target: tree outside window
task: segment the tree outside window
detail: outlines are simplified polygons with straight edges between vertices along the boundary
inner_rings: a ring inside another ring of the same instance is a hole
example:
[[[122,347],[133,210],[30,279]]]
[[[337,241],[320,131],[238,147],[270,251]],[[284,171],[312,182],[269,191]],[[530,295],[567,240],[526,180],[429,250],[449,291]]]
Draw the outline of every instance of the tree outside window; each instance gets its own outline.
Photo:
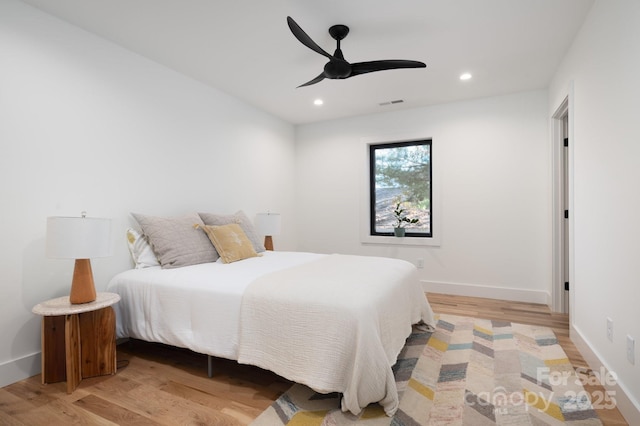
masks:
[[[399,203],[408,219],[418,219],[418,223],[403,222],[406,237],[432,237],[432,219],[431,160],[431,140],[415,141],[370,145],[370,235],[389,236],[394,235],[394,227],[397,222],[394,211]]]

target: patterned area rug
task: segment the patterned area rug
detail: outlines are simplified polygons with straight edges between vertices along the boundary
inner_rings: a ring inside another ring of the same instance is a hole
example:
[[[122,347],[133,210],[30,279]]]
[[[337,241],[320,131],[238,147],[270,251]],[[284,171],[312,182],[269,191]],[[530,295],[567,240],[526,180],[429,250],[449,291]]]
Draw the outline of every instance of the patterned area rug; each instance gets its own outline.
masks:
[[[581,382],[551,330],[547,328],[513,323],[439,314],[435,332],[424,332],[415,327],[393,369],[400,397],[400,407],[394,417],[389,418],[378,404],[370,404],[357,416],[340,411],[339,394],[318,394],[305,386],[296,384],[276,401],[253,422],[252,426],[300,425],[309,426],[354,425],[372,426],[431,425],[601,425]]]

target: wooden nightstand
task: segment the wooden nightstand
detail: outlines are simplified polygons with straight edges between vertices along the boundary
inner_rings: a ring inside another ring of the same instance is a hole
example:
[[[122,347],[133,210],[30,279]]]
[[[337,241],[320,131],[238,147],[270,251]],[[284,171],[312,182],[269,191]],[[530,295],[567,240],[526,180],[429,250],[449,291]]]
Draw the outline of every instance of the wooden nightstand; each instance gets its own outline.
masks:
[[[72,393],[83,378],[116,374],[116,355],[115,312],[111,306],[120,301],[120,295],[113,293],[98,293],[95,302],[80,304],[70,304],[68,296],[52,299],[34,306],[31,312],[43,316],[42,323],[42,384],[67,381],[67,392]]]

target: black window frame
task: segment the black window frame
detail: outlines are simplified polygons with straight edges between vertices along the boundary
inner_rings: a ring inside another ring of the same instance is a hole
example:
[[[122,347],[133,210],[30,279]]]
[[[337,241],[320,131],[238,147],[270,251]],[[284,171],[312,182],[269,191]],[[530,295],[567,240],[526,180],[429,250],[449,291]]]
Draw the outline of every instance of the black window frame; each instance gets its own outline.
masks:
[[[376,231],[376,212],[375,207],[376,203],[375,166],[375,150],[380,149],[399,148],[408,146],[425,145],[429,145],[429,208],[429,232],[411,232],[408,228],[405,232],[405,237],[416,238],[433,238],[434,219],[433,214],[433,141],[430,139],[421,139],[408,141],[390,142],[369,145],[369,236],[384,236],[382,237],[394,236],[393,231],[389,232],[380,232]]]

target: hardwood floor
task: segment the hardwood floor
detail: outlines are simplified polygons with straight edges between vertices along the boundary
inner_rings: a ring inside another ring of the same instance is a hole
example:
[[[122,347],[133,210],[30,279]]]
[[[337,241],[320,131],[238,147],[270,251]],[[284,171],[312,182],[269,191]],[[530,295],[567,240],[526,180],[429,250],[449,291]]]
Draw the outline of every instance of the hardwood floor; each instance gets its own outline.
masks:
[[[221,359],[214,360],[214,378],[207,378],[206,357],[186,350],[134,340],[118,346],[118,371],[116,375],[85,379],[74,393],[67,395],[65,382],[42,386],[38,375],[0,389],[0,425],[54,426],[60,425],[247,425],[265,409],[283,392],[290,387],[291,383],[267,371]],[[574,366],[586,368],[586,363],[569,339],[567,315],[552,314],[546,306],[449,295],[427,294],[435,312],[478,317],[541,325],[551,327]],[[627,425],[617,409],[598,410],[598,414],[605,425]],[[591,386],[584,386],[590,393],[601,389]]]

